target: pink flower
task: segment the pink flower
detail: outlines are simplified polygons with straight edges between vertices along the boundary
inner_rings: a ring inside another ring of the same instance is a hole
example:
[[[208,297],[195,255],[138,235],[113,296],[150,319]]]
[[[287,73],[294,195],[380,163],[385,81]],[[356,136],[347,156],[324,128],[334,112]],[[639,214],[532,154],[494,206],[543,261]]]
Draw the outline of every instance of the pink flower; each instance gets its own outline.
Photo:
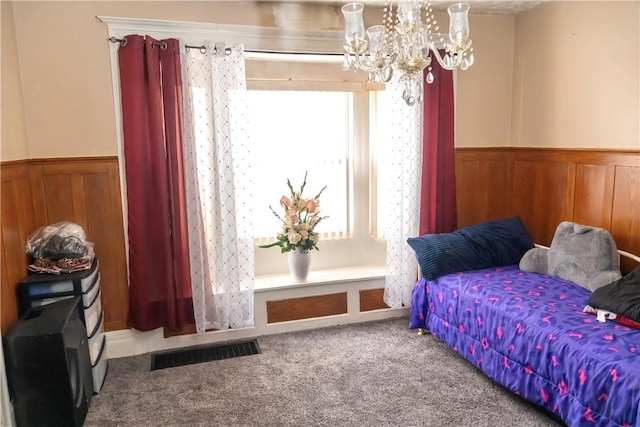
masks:
[[[285,196],[283,195],[280,200],[280,203],[282,207],[286,209],[287,207],[291,205],[291,200]]]
[[[316,210],[317,206],[317,203],[313,200],[311,199],[306,202],[306,210],[309,212],[313,212]]]

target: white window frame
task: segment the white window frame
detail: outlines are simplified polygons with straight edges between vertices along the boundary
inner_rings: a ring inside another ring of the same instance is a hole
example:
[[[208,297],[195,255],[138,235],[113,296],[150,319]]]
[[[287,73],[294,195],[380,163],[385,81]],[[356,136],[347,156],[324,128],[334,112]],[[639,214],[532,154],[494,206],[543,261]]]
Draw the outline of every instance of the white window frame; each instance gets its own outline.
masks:
[[[369,92],[361,90],[352,92],[350,129],[349,133],[352,140],[349,145],[348,163],[349,173],[349,187],[347,191],[349,199],[349,236],[344,238],[322,238],[318,245],[321,251],[313,253],[313,269],[341,268],[359,266],[384,266],[386,254],[386,241],[372,236],[370,230],[371,210],[376,208],[370,201],[372,189],[371,185],[370,136],[370,120],[375,120],[370,115],[371,110]],[[256,274],[276,274],[286,269],[286,258],[280,253],[278,248],[262,249],[256,248]],[[277,81],[271,88],[282,88]],[[327,91],[329,83],[324,83],[323,89]],[[338,90],[348,90],[339,86]]]

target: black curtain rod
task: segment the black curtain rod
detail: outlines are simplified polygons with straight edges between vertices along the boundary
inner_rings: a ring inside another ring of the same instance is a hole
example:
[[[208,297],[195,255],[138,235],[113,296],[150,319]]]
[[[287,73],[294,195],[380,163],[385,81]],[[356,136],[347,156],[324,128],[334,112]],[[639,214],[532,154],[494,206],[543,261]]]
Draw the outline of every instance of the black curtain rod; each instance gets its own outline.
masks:
[[[245,50],[245,52],[252,53],[279,54],[309,55],[321,55],[340,56],[344,56],[340,53],[320,53],[298,52],[279,52],[275,51],[253,50]],[[108,40],[113,43],[119,43],[122,48],[127,44],[126,38],[120,39],[111,36]],[[185,48],[190,49],[197,49],[203,54],[207,52],[207,47],[203,45],[202,46],[186,45],[185,44]],[[163,42],[153,42],[151,46],[157,46],[164,50],[168,46]],[[227,47],[224,52],[228,55],[231,53],[231,48]]]

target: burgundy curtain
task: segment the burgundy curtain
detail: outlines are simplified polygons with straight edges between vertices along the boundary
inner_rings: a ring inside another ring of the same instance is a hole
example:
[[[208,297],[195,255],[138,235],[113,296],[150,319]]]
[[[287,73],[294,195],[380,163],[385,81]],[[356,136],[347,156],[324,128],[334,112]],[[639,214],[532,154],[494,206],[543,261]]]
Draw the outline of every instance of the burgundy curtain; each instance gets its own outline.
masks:
[[[175,38],[159,41],[147,36],[131,35],[126,37],[127,43],[119,49],[119,56],[124,142],[124,157],[127,193],[129,260],[129,326],[142,331],[163,327],[169,330],[176,330],[188,323],[193,323],[185,203],[185,195],[182,165],[182,90],[179,45]]]
[[[454,114],[453,76],[451,71],[443,70],[434,58],[431,63],[434,82],[430,84],[424,83],[423,106],[423,153],[420,212],[420,234],[451,232],[457,228],[456,187],[455,182]]]

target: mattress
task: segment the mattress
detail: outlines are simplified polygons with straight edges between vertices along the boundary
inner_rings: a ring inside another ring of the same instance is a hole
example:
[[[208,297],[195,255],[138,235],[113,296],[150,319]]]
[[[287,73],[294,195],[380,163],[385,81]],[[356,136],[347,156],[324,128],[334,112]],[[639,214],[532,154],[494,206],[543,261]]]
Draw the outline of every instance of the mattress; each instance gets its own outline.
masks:
[[[520,396],[552,412],[571,426],[640,426],[640,330],[609,321],[601,323],[593,315],[582,312],[591,293],[578,285],[552,276],[524,272],[514,266],[448,274],[433,281],[419,280],[414,287],[410,321],[410,328],[426,328],[494,380]]]

